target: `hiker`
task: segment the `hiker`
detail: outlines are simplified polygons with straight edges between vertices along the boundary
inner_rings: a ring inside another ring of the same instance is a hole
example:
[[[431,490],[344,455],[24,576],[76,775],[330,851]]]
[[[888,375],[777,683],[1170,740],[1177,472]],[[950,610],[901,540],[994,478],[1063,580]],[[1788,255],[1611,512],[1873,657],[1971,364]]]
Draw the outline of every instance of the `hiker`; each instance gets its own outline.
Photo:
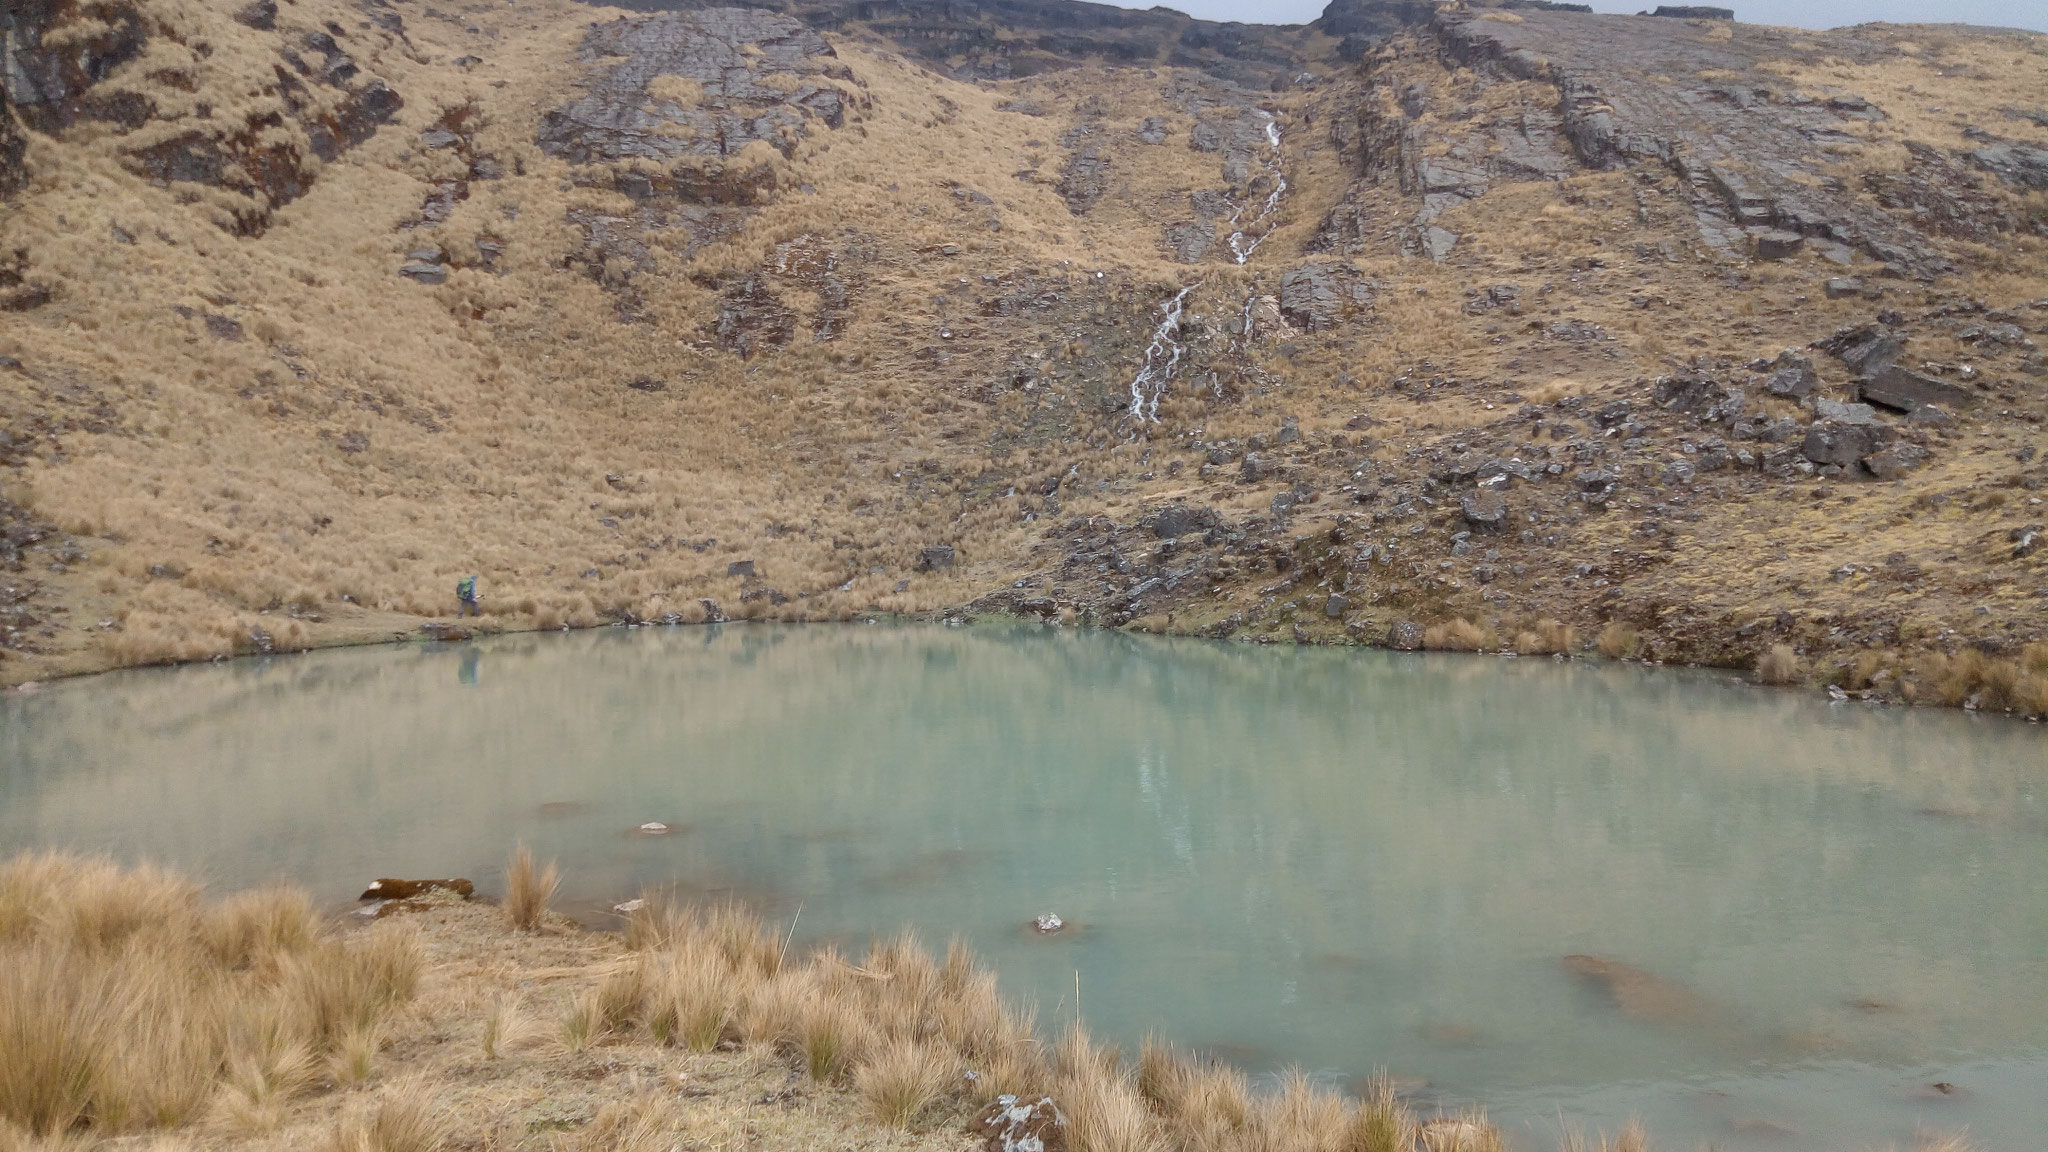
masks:
[[[480,616],[479,597],[476,590],[477,576],[471,575],[458,582],[457,593],[459,603],[457,616],[461,617],[466,612],[471,615]]]

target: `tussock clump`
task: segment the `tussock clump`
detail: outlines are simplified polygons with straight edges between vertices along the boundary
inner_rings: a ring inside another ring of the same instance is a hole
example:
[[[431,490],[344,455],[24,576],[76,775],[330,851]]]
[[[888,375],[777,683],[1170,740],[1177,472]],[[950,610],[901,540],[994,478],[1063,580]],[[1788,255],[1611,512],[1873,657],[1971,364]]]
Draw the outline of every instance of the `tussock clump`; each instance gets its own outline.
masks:
[[[1902,694],[1910,701],[1976,708],[1989,711],[2011,711],[2029,715],[2048,715],[2048,671],[2040,670],[2048,661],[2041,645],[2029,645],[2014,659],[1994,657],[1970,648],[1954,654],[1934,654],[1923,658],[1901,686]]]
[[[323,1152],[433,1152],[447,1144],[450,1132],[449,1120],[434,1107],[431,1093],[425,1085],[410,1085],[387,1092],[374,1106],[345,1115],[329,1137]]]
[[[538,867],[530,850],[521,844],[515,851],[508,868],[505,909],[514,927],[529,931],[536,930],[543,924],[550,905],[559,887],[560,880],[558,868],[552,861],[543,868]]]
[[[1619,620],[1611,621],[1604,626],[1596,641],[1597,650],[1610,659],[1626,659],[1635,657],[1640,649],[1640,633],[1632,626]]]
[[[962,1080],[958,1054],[944,1047],[900,1036],[879,1047],[853,1074],[853,1085],[873,1115],[882,1124],[897,1128],[909,1128],[932,1109]]]
[[[1514,649],[1520,655],[1538,655],[1569,654],[1577,645],[1577,633],[1573,626],[1553,618],[1543,618],[1515,634]]]
[[[1797,682],[1800,674],[1800,660],[1790,645],[1776,643],[1758,658],[1755,669],[1756,677],[1759,683],[1771,685],[1787,685]]]
[[[1348,1152],[1410,1152],[1416,1141],[1416,1125],[1413,1115],[1401,1101],[1387,1078],[1375,1075],[1367,1085],[1365,1093],[1352,1117],[1346,1145]]]
[[[1425,628],[1424,647],[1431,650],[1472,652],[1498,647],[1498,639],[1491,630],[1460,617]]]
[[[499,998],[492,1003],[484,1018],[480,1031],[479,1044],[483,1057],[487,1060],[494,1060],[518,1045],[525,1036],[526,1020],[522,1013],[522,1000],[516,992]]]
[[[207,908],[191,883],[152,868],[123,869],[110,861],[27,854],[0,866],[0,1125],[60,1142],[76,1131],[104,1135],[174,1126],[193,1120],[213,1101],[232,1128],[266,1128],[276,1123],[282,1103],[311,1084],[323,1065],[340,1081],[368,1076],[385,1020],[416,990],[422,960],[413,940],[387,924],[344,940],[322,930],[303,892],[265,888]]]

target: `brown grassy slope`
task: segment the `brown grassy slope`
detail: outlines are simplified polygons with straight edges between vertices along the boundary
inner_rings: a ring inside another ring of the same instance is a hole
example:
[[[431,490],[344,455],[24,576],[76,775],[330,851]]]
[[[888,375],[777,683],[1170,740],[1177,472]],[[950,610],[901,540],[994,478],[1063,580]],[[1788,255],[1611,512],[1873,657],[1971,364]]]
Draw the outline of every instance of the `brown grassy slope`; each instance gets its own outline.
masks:
[[[1122,524],[1169,500],[1210,504],[1278,552],[1382,513],[1341,493],[1363,461],[1393,482],[1419,484],[1427,451],[1468,434],[1514,435],[1521,401],[1632,396],[1691,357],[1768,357],[1888,306],[1914,316],[1963,295],[2009,310],[2048,295],[2038,237],[1943,241],[1959,270],[1932,286],[1884,280],[1885,301],[1825,298],[1821,283],[1842,270],[1811,255],[1775,265],[1725,266],[1698,253],[1688,206],[1669,175],[1637,170],[1499,186],[1443,221],[1467,238],[1443,265],[1401,255],[1396,235],[1415,205],[1382,175],[1364,186],[1341,131],[1361,103],[1413,84],[1435,92],[1424,126],[1546,99],[1539,84],[1481,82],[1414,41],[1362,74],[1326,58],[1309,86],[1251,95],[1185,70],[1082,68],[1005,84],[960,84],[851,38],[837,43],[856,108],[837,131],[814,123],[786,159],[760,152],[779,189],[724,241],[647,229],[644,259],[594,258],[578,219],[633,220],[634,203],[534,145],[542,116],[574,95],[582,31],[610,13],[565,3],[525,2],[415,14],[403,39],[359,28],[356,61],[406,97],[399,119],[333,163],[256,238],[222,232],[212,192],[152,186],[120,163],[118,134],[94,124],[30,141],[31,184],[0,223],[0,251],[20,247],[51,302],[6,319],[0,389],[10,426],[56,430],[10,471],[6,494],[67,533],[81,555],[29,566],[53,607],[0,664],[0,679],[250,650],[254,628],[282,647],[386,634],[450,609],[455,578],[478,572],[495,625],[548,627],[618,617],[698,619],[706,609],[807,619],[958,604],[1040,566],[1048,522],[1100,515]],[[1507,542],[1496,584],[1426,572],[1459,525],[1440,499],[1409,564],[1359,580],[1354,633],[1376,639],[1397,616],[1487,619],[1523,612],[1575,621],[1586,636],[1618,613],[1642,625],[1658,655],[1746,662],[1766,645],[1736,631],[1749,620],[1794,613],[1802,647],[1854,648],[1881,600],[1892,644],[2015,643],[2039,634],[2041,561],[2016,565],[1999,542],[2038,508],[2020,452],[2035,443],[2043,398],[2014,353],[1984,367],[2001,389],[1940,441],[1929,467],[1881,485],[1651,484],[1538,549]],[[1896,114],[1839,151],[1842,180],[1899,163],[1905,139],[1961,145],[1960,128],[1917,104],[1937,69],[1970,115],[2042,99],[2039,39],[1875,29],[1886,50],[1783,65],[1817,92],[1851,86]],[[1187,147],[1199,115],[1232,100],[1279,116],[1290,194],[1250,263],[1171,264],[1161,229],[1192,218],[1190,193],[1224,187],[1220,156]],[[1349,262],[1376,284],[1373,309],[1332,331],[1305,332],[1280,313],[1280,281],[1345,196],[1362,197],[1380,234]],[[1193,282],[1184,332],[1191,355],[1150,426],[1134,427],[1122,411],[1162,300]],[[441,223],[421,219],[427,196],[461,166],[417,134],[462,106],[475,107],[474,151],[498,158],[504,178],[474,181]],[[741,355],[713,321],[751,273],[797,318],[789,345]],[[197,84],[230,89],[257,49],[257,34],[205,5],[152,4],[148,12],[224,46]],[[1272,435],[1286,416],[1304,433],[1279,479],[1240,484],[1234,468],[1202,470],[1209,446]],[[1168,611],[1219,616],[1260,600],[1276,573],[1264,554],[1244,557]],[[1055,187],[1072,150],[1089,142],[1110,161],[1103,198],[1077,216]],[[1675,495],[1691,505],[1653,567],[1625,563],[1647,509]],[[1881,596],[1833,572],[1897,555],[1935,576]],[[280,15],[285,33],[362,23],[347,5],[309,0]],[[430,288],[395,273],[421,247],[448,253],[449,282]],[[1916,330],[1912,358],[1966,364],[1983,350]],[[1523,314],[1467,310],[1470,293],[1504,281],[1522,286]],[[957,545],[954,575],[912,572],[921,546]],[[830,260],[848,294],[835,314],[814,272]],[[1318,495],[1284,520],[1267,511],[1279,490]],[[1612,340],[1556,338],[1543,326],[1594,324]],[[1164,145],[1135,142],[1146,116],[1166,121]],[[110,80],[145,90],[154,82],[137,61]],[[1589,563],[1612,582],[1598,591],[1566,578]],[[2043,133],[2001,118],[1998,131],[2028,141]],[[1249,302],[1255,336],[1232,332]],[[1847,379],[1819,357],[1830,390]],[[759,580],[726,575],[749,558]]]

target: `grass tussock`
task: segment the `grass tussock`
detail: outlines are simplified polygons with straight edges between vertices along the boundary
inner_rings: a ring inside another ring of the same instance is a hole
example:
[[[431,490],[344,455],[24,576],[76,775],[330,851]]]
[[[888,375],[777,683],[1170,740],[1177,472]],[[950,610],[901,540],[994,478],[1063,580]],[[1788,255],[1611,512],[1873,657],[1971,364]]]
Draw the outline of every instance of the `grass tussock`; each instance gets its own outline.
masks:
[[[1921,657],[1898,681],[1898,692],[1909,702],[1976,708],[1985,711],[2007,711],[2034,716],[2048,715],[2048,645],[2029,644],[2013,657],[1996,657],[1971,648],[1951,654],[1935,653]]]
[[[1514,641],[1514,650],[1521,655],[1569,655],[1577,646],[1577,632],[1575,626],[1553,618],[1544,618],[1534,622],[1531,626],[1517,632]]]
[[[30,854],[0,865],[0,1124],[46,1142],[176,1127],[215,1109],[234,1127],[259,1127],[325,1072],[340,1083],[361,1081],[377,1055],[381,1026],[416,990],[422,961],[415,941],[387,924],[344,939],[321,926],[302,892],[267,888],[207,907],[192,884],[157,870],[56,854]]]
[[[516,848],[508,867],[505,903],[506,912],[513,926],[521,930],[532,931],[541,927],[560,884],[558,867],[551,861],[543,868],[538,866],[530,850],[523,844]]]
[[[450,1122],[435,1106],[431,1090],[424,1084],[412,1084],[389,1091],[372,1105],[344,1115],[331,1134],[322,1152],[434,1152],[448,1144]]]
[[[1755,672],[1758,683],[1770,685],[1788,685],[1798,682],[1801,670],[1799,658],[1790,645],[1776,643],[1758,657],[1755,667]]]
[[[1298,1071],[1285,1077],[1276,1093],[1256,1092],[1241,1071],[1148,1040],[1131,1062],[1119,1048],[1094,1041],[1079,1021],[1070,1021],[1051,1046],[1037,1040],[1033,1016],[1000,998],[994,974],[957,940],[940,959],[909,933],[874,941],[856,964],[830,946],[795,957],[785,951],[785,934],[730,906],[695,912],[650,894],[628,921],[629,961],[606,972],[569,1010],[562,1027],[579,1049],[635,1034],[691,1050],[760,1047],[794,1060],[815,1082],[850,1088],[873,1120],[892,1128],[925,1129],[956,1123],[1000,1094],[1051,1095],[1069,1120],[1069,1146],[1082,1152],[1496,1152],[1499,1134],[1476,1115],[1420,1122],[1380,1080],[1356,1106]],[[638,1105],[623,1105],[606,1127],[624,1147],[637,1146]]]
[[[1641,646],[1640,634],[1634,627],[1624,622],[1616,620],[1607,623],[1597,637],[1596,648],[1609,659],[1631,659],[1639,653]]]
[[[1499,647],[1498,637],[1491,629],[1460,617],[1426,627],[1424,637],[1424,647],[1430,650],[1475,652]]]

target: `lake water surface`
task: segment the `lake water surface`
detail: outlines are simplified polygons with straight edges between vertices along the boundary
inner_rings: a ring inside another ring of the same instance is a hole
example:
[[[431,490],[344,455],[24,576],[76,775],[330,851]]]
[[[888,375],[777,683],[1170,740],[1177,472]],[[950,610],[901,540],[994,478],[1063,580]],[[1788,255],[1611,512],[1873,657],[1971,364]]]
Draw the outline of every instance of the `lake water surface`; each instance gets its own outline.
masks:
[[[851,943],[910,924],[935,945],[958,933],[994,962],[1009,993],[1038,1003],[1042,1027],[1080,1007],[1095,1032],[1132,1043],[1152,1031],[1265,1073],[1295,1063],[1348,1088],[1378,1068],[1402,1078],[1425,1104],[1483,1103],[1524,1148],[1549,1148],[1559,1120],[1609,1130],[1640,1115],[1661,1149],[1872,1149],[1966,1127],[1978,1150],[2048,1148],[2048,731],[2020,722],[1842,704],[1749,688],[1728,676],[1611,665],[1146,639],[1049,627],[845,626],[609,629],[117,673],[0,698],[0,853],[44,845],[171,862],[226,888],[287,877],[340,904],[372,877],[468,875],[494,893],[515,841],[562,861],[565,908],[592,919],[649,883],[746,901],[810,938]],[[1076,928],[1040,939],[1024,923],[1054,911]],[[663,838],[627,834],[647,820],[676,826]]]

